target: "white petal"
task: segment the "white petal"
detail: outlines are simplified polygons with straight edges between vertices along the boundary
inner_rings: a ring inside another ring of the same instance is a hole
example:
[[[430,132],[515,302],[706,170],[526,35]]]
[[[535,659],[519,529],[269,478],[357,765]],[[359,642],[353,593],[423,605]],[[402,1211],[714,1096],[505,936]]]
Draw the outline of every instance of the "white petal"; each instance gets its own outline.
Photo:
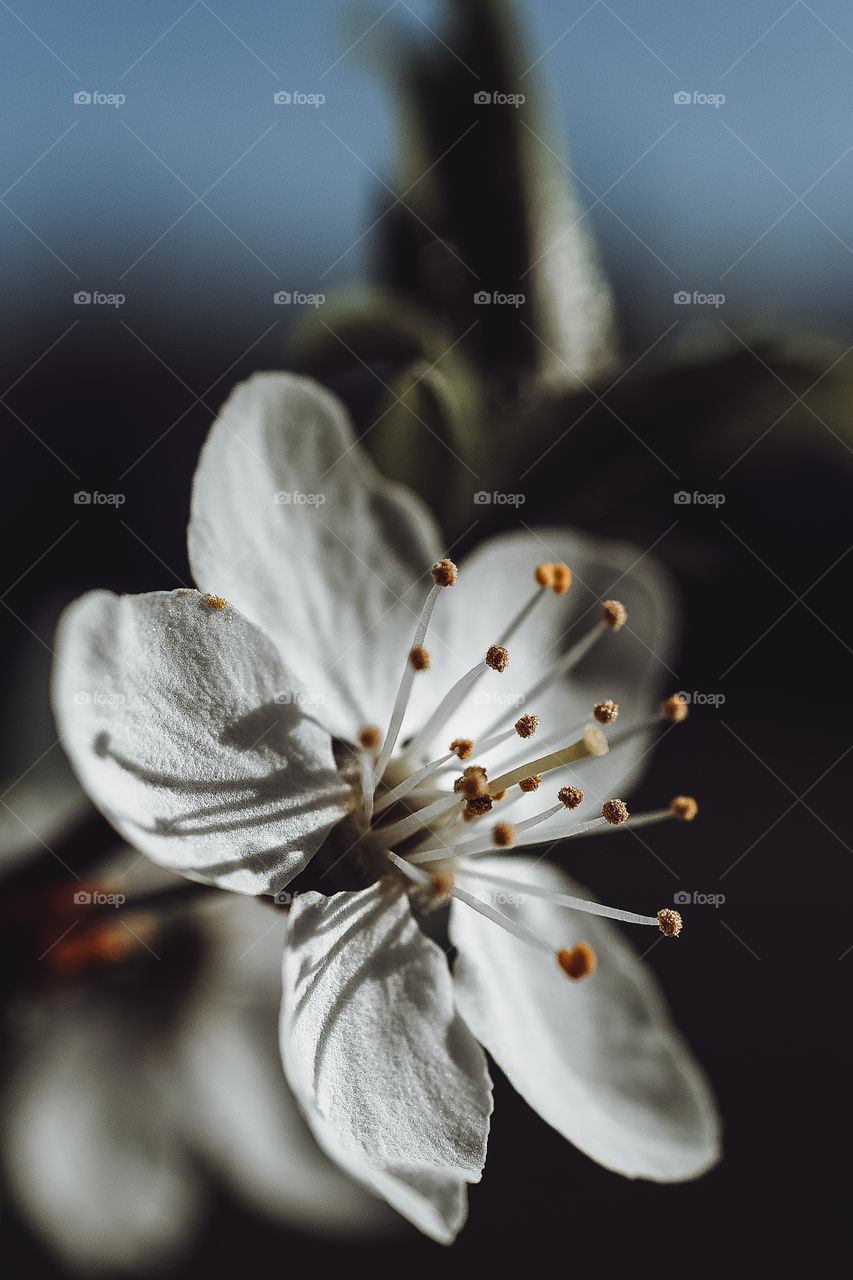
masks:
[[[517,907],[500,907],[557,947],[587,940],[597,953],[598,967],[590,977],[574,983],[544,953],[519,941],[460,903],[452,903],[450,935],[459,952],[454,973],[459,1008],[468,1024],[523,1097],[552,1126],[601,1165],[628,1176],[671,1182],[697,1176],[715,1163],[719,1155],[718,1119],[706,1080],[670,1021],[654,978],[614,927],[602,919],[572,912],[531,896]],[[554,890],[588,896],[556,868],[525,858],[512,858],[511,876]],[[489,858],[479,867],[507,875],[506,860]]]
[[[161,864],[192,878],[253,894],[277,891],[304,867],[331,827],[348,809],[348,795],[334,766],[329,735],[299,706],[298,686],[270,641],[232,606],[219,610],[208,607],[198,593],[177,591],[122,597],[94,591],[74,604],[64,615],[58,634],[53,693],[54,708],[63,743],[85,789],[127,840]]]
[[[425,507],[413,493],[382,478],[356,441],[343,405],[330,393],[308,379],[286,374],[258,374],[233,392],[211,430],[195,476],[189,546],[193,573],[202,589],[226,596],[275,640],[314,701],[317,713],[335,734],[349,739],[364,724],[386,725],[421,601],[432,584],[428,570],[440,552],[439,533]]]
[[[252,1204],[258,1211],[300,1229],[361,1235],[387,1227],[392,1216],[387,1207],[345,1176],[317,1147],[284,1078],[276,1032],[281,989],[281,955],[286,918],[254,899],[226,897],[199,911],[212,935],[208,962],[197,984],[192,1004],[186,1011],[176,1038],[177,1076],[182,1094],[182,1126],[189,1143],[205,1156],[236,1195]]]
[[[4,1098],[3,1153],[10,1190],[21,1213],[70,1266],[87,1271],[138,1270],[147,1274],[178,1257],[194,1232],[199,1218],[201,1187],[184,1157],[162,1088],[162,1063],[149,1064],[140,1030],[115,1018],[100,1019],[92,1005],[82,1003],[51,1018],[49,1028],[18,1061]]]
[[[568,528],[547,528],[501,535],[486,542],[461,564],[457,585],[447,595],[446,607],[436,613],[432,649],[434,680],[445,689],[497,642],[506,625],[535,592],[534,568],[545,560],[566,562],[574,573],[571,588],[561,597],[547,591],[507,646],[509,661],[504,673],[488,670],[433,745],[438,755],[455,736],[471,738],[476,742],[503,711],[507,728],[524,712],[539,715],[541,723],[536,735],[524,745],[530,759],[566,743],[567,732],[591,720],[594,703],[611,697],[621,709],[612,730],[627,728],[652,714],[662,688],[673,686],[667,663],[671,660],[674,606],[667,578],[650,556],[627,544],[592,538]],[[589,757],[572,767],[572,779],[588,794],[582,817],[594,816],[595,802],[628,792],[638,779],[650,738],[642,734],[599,759]],[[591,651],[571,673],[529,701],[524,696],[556,659],[579,641],[600,618],[600,603],[609,597],[623,601],[629,620],[619,632],[606,632]],[[484,759],[493,777],[507,760],[522,762],[520,739],[514,738]],[[528,795],[524,817],[545,806]],[[561,780],[548,788],[548,797],[569,779],[561,774]]]
[[[467,1216],[465,1183],[479,1180],[484,1161],[492,1092],[483,1053],[456,1013],[445,955],[415,925],[405,896],[384,881],[367,890],[326,899],[313,892],[299,897],[293,906],[285,951],[281,1040],[285,1072],[318,1142],[342,1168],[381,1196],[422,1231],[442,1243],[451,1242]]]

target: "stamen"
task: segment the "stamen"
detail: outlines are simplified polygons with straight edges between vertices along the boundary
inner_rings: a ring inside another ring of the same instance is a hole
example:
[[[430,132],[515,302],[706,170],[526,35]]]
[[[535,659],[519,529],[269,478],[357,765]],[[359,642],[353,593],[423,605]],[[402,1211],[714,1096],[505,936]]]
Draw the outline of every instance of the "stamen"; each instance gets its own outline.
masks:
[[[661,705],[657,714],[635,725],[614,733],[610,739],[610,749],[614,749],[632,738],[645,733],[660,724],[661,720],[666,720],[673,724],[682,723],[687,717],[689,709],[685,699],[676,695],[665,700]]]
[[[678,911],[666,907],[658,912],[657,919],[661,932],[668,937],[677,937],[681,932],[683,925],[682,917]]]
[[[506,848],[517,842],[519,836],[558,813],[563,809],[575,809],[583,797],[582,792],[573,787],[564,787],[558,793],[558,803],[541,812],[511,826],[505,823],[496,825],[488,839],[483,836],[459,845],[445,843],[441,846],[418,850],[411,855],[412,862],[418,864],[445,859],[449,857],[460,858],[491,852],[495,845]],[[525,845],[533,842],[523,841]]]
[[[587,943],[579,943],[570,951],[566,949],[559,950],[556,954],[559,965],[572,980],[579,980],[591,974],[595,970],[597,963],[595,952]]]
[[[488,795],[482,795],[469,798],[466,802],[463,812],[463,819],[470,819],[481,816],[491,811],[492,805],[492,797]]]
[[[626,804],[620,799],[612,799],[604,802],[602,806],[602,815],[608,823],[615,826],[620,825],[626,822],[630,816]]]
[[[549,587],[556,591],[557,571],[558,567],[550,562],[546,562],[536,567],[534,571],[534,579],[537,589],[534,593],[522,607],[508,625],[498,642],[500,646],[505,646],[512,636],[529,616]],[[570,575],[566,566],[559,566],[565,573]]]
[[[216,611],[220,611],[227,608],[227,601],[223,598],[213,594],[207,593],[202,596],[202,603],[212,610]]]
[[[433,565],[434,585],[427,594],[416,625],[409,657],[401,679],[385,739],[377,759],[374,777],[374,790],[380,781],[390,760],[403,720],[416,670],[421,669],[413,664],[426,656],[426,667],[430,664],[423,645],[436,601],[442,590],[456,580],[455,567],[451,580],[443,584],[434,576],[444,562]],[[450,577],[442,570],[441,577]]]
[[[614,630],[620,630],[627,620],[627,612],[624,606],[620,601],[614,600],[608,600],[602,603],[602,619],[606,626]]]
[[[428,670],[431,664],[430,656],[427,650],[420,646],[412,649],[409,654],[409,663],[412,669],[417,672]]]
[[[662,717],[674,723],[678,723],[687,718],[689,711],[688,705],[684,697],[677,695],[673,695],[666,699],[661,705],[660,709]]]
[[[692,797],[686,796],[676,796],[668,807],[630,816],[616,824],[622,829],[636,829],[673,818],[683,821],[692,821],[698,813],[698,805]],[[610,804],[621,804],[621,801],[611,801]],[[591,834],[589,831],[581,834]]]
[[[374,794],[374,775],[375,757],[372,751],[363,749],[358,754],[359,777],[360,781],[364,811],[367,822],[371,822],[373,816]]]
[[[541,783],[541,775],[536,774],[529,777],[521,779],[519,783],[520,790],[525,793],[536,791]]]
[[[652,916],[613,907],[575,896],[556,892],[524,881],[500,876],[467,864],[458,868],[457,874],[492,884],[499,889],[519,895],[547,900],[556,905],[579,911],[584,913],[625,923],[660,927],[660,915],[665,913],[667,909],[657,915]]]
[[[600,757],[606,754],[609,748],[607,740],[597,725],[589,724],[584,729],[583,736],[575,742],[561,749],[538,758],[503,774],[490,785],[489,790],[492,795],[499,790],[508,788],[537,773],[542,774],[552,769],[563,767],[589,755]]]
[[[436,585],[442,587],[452,586],[455,585],[458,571],[456,565],[450,560],[445,558],[433,565],[431,571],[432,576]]]
[[[450,752],[454,754],[461,760],[467,760],[471,755],[473,748],[473,741],[469,739],[455,739],[450,745]]]
[[[482,766],[473,765],[467,767],[461,776],[454,781],[453,788],[454,792],[461,793],[469,800],[488,795],[488,780],[486,771]]]
[[[399,784],[380,798],[376,804],[375,811],[377,816],[417,787],[433,773],[437,771],[459,754],[454,748],[458,743],[453,743],[450,750],[446,754],[427,764],[407,777]]]
[[[571,585],[572,577],[571,570],[563,563],[558,563],[553,566],[553,576],[552,589],[555,595],[560,595],[565,594]]]
[[[603,725],[607,725],[613,722],[618,716],[618,705],[613,701],[608,699],[596,704],[593,709],[593,714],[597,722]]]
[[[447,721],[473,686],[488,668],[501,672],[506,668],[508,657],[506,649],[501,646],[491,646],[483,659],[456,681],[421,728],[406,745],[406,753],[416,758],[426,751],[439,730]]]
[[[675,818],[685,821],[692,821],[695,817],[698,811],[698,805],[694,798],[687,796],[677,796],[672,801],[670,805],[670,812]]]
[[[365,726],[359,733],[358,738],[359,744],[365,751],[374,751],[379,748],[381,741],[381,732],[376,726]]]
[[[527,714],[521,717],[515,724],[514,728],[516,733],[525,740],[532,737],[540,723],[539,717],[535,715]]]
[[[608,622],[607,618],[611,616],[627,618],[627,614],[620,602],[608,601],[602,608],[602,619],[594,624],[590,631],[578,641],[548,668],[540,679],[533,684],[523,695],[524,701],[528,704],[535,699],[555,681],[567,675],[589,652],[608,629],[618,630],[622,623]],[[493,723],[488,732],[492,732],[506,717],[508,712],[504,711]]]

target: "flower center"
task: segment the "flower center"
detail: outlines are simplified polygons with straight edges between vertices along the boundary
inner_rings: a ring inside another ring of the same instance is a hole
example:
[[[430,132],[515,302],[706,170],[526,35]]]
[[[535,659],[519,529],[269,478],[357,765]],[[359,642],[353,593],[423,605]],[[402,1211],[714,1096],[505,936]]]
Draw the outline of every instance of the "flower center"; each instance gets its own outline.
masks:
[[[590,722],[576,726],[555,749],[536,755],[527,744],[541,724],[537,715],[525,714],[510,727],[504,724],[510,713],[505,710],[480,738],[454,738],[437,758],[428,759],[429,749],[449,719],[457,715],[477,681],[489,670],[502,673],[509,663],[512,639],[550,593],[560,596],[570,589],[572,574],[565,564],[542,563],[533,569],[534,591],[483,656],[441,698],[420,729],[398,749],[399,738],[415,680],[431,666],[426,636],[441,592],[457,585],[457,567],[446,558],[432,567],[433,582],[418,616],[386,732],[370,724],[360,731],[355,749],[359,797],[353,818],[362,835],[355,837],[355,852],[368,853],[408,883],[413,899],[429,908],[455,900],[480,913],[517,938],[551,954],[568,977],[577,980],[593,972],[596,957],[583,941],[567,947],[533,933],[521,920],[492,906],[482,887],[504,894],[544,898],[556,905],[628,923],[656,926],[667,936],[677,936],[681,929],[681,916],[667,908],[652,916],[610,907],[493,874],[476,864],[484,856],[620,828],[636,827],[672,816],[689,821],[696,814],[696,803],[688,797],[676,797],[669,809],[631,817],[621,799],[606,800],[598,816],[579,822],[567,817],[583,803],[583,791],[571,784],[555,790],[555,802],[525,817],[514,802],[540,788],[543,777],[564,771],[586,757],[601,758],[615,745],[665,719],[675,724],[687,715],[686,703],[679,697],[668,698],[654,718],[607,739],[600,725],[613,725],[620,709],[609,697],[595,704]],[[525,705],[566,676],[606,633],[620,631],[628,617],[620,601],[603,601],[597,623],[522,694]],[[495,749],[514,740],[517,758],[491,780],[485,763]],[[482,822],[497,804],[523,815],[513,821]],[[544,832],[527,833],[561,814],[567,823],[551,822]],[[459,776],[458,761],[467,765]]]

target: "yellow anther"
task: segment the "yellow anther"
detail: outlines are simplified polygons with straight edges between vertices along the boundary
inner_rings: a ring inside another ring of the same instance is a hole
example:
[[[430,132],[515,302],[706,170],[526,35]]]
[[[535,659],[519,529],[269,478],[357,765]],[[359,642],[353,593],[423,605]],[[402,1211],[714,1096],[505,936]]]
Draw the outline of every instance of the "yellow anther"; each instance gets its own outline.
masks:
[[[217,611],[224,610],[227,606],[227,601],[222,597],[208,593],[202,596],[202,603],[212,610]]]
[[[667,937],[677,937],[681,932],[683,925],[682,917],[678,911],[670,908],[666,908],[658,911],[657,916],[660,930]]]
[[[541,775],[535,774],[520,780],[519,785],[521,791],[527,793],[536,791],[541,783]]]
[[[459,738],[450,743],[449,747],[449,751],[454,753],[460,760],[467,760],[470,756],[473,749],[473,741]]]
[[[503,646],[493,645],[488,649],[485,659],[486,664],[492,669],[498,672],[503,672],[507,666],[508,660],[508,652]]]
[[[685,698],[680,695],[673,695],[666,699],[661,705],[661,716],[674,724],[683,721],[688,715],[689,709]]]
[[[670,807],[670,811],[674,817],[684,821],[692,821],[695,817],[698,811],[698,806],[696,801],[692,797],[686,796],[677,796],[672,801]]]
[[[580,805],[584,798],[583,793],[579,788],[572,786],[567,786],[560,789],[557,796],[558,799],[567,809],[572,810],[576,808]]]
[[[551,562],[543,562],[534,569],[534,579],[538,586],[545,588],[553,585],[555,565]]]
[[[561,595],[568,591],[571,584],[572,578],[571,570],[563,563],[558,563],[553,565],[552,591],[557,595]]]
[[[422,647],[418,646],[411,650],[409,656],[409,662],[412,668],[417,672],[423,671],[429,669],[430,663],[430,657],[427,651]]]
[[[371,751],[377,750],[381,744],[382,738],[381,732],[376,726],[366,726],[360,730],[358,737],[359,744],[364,750]]]
[[[612,723],[617,718],[619,709],[617,704],[613,701],[609,699],[596,703],[592,711],[597,722],[604,725]]]
[[[606,625],[614,630],[620,629],[625,623],[627,619],[627,612],[624,606],[621,602],[614,600],[608,600],[602,603],[602,619]]]
[[[602,815],[609,824],[618,825],[626,821],[630,815],[627,807],[621,799],[612,799],[605,802],[602,806]]]
[[[457,576],[457,567],[451,560],[444,558],[432,566],[431,573],[435,584],[442,587],[452,586],[455,584]]]

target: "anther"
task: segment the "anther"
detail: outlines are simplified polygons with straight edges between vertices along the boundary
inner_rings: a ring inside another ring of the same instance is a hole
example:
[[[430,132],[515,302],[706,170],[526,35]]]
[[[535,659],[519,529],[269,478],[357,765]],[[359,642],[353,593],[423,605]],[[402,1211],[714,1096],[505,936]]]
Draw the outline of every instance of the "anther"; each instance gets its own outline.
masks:
[[[497,802],[505,798],[507,791],[506,789],[500,791],[495,793],[492,797],[493,801]]]
[[[663,718],[673,723],[678,723],[687,718],[689,708],[685,698],[680,695],[673,695],[665,700],[661,705],[660,711]]]
[[[678,819],[685,821],[692,821],[695,817],[698,811],[698,806],[696,801],[692,797],[686,796],[677,796],[672,801],[670,807],[671,814]]]
[[[427,651],[421,646],[417,646],[410,651],[409,656],[409,663],[412,669],[417,672],[423,671],[429,669],[430,663],[430,657]]]
[[[534,569],[534,579],[537,585],[543,588],[553,586],[555,565],[551,562],[543,562]]]
[[[666,937],[677,937],[681,932],[683,925],[682,917],[678,911],[670,908],[664,908],[657,913],[657,917],[660,930]]]
[[[551,584],[554,594],[561,595],[567,592],[571,584],[572,578],[571,570],[563,563],[558,563],[553,565],[553,579]]]
[[[541,783],[541,775],[535,774],[520,780],[519,785],[521,791],[527,793],[536,791]]]
[[[486,665],[497,672],[503,672],[507,666],[508,660],[508,655],[507,651],[503,646],[497,645],[493,645],[488,650],[485,659]]]
[[[490,811],[492,807],[492,797],[486,794],[468,798],[463,813],[463,817],[468,820],[481,816]]]
[[[588,943],[578,943],[572,950],[562,949],[555,954],[558,962],[565,973],[573,980],[577,981],[591,974],[595,969],[597,963],[595,953]]]
[[[606,699],[596,704],[593,709],[593,714],[597,722],[604,725],[612,723],[618,717],[618,705],[610,699]]]
[[[457,578],[457,567],[451,560],[444,558],[432,566],[431,573],[434,581],[437,586],[444,587],[453,586]]]
[[[511,846],[514,842],[516,838],[514,827],[507,823],[499,823],[493,828],[492,835],[492,841],[498,847],[503,848]]]
[[[359,731],[358,738],[359,744],[365,751],[374,751],[379,748],[381,741],[381,732],[376,726],[366,726]]]
[[[561,788],[558,792],[558,799],[564,807],[572,811],[579,806],[583,800],[583,793],[579,788],[572,786],[568,786]]]
[[[533,736],[540,723],[539,717],[535,715],[526,714],[516,722],[514,727],[517,734],[523,739],[527,739]]]
[[[455,780],[453,786],[454,792],[461,792],[469,800],[486,795],[488,791],[488,780],[486,771],[482,766],[474,765],[467,767],[461,776]]]
[[[602,806],[602,815],[608,823],[615,826],[627,821],[629,817],[629,812],[627,807],[621,799],[612,799],[605,802]]]
[[[620,629],[625,623],[627,619],[627,612],[623,604],[616,600],[608,600],[602,603],[602,620],[609,627],[615,631]]]
[[[449,747],[449,751],[456,755],[460,760],[467,760],[471,755],[473,748],[473,741],[459,738],[450,743]]]
[[[449,873],[445,872],[435,873],[431,878],[431,889],[435,894],[443,897],[450,895],[453,887],[453,878]]]
[[[227,601],[222,597],[208,593],[202,595],[202,603],[213,611],[220,611],[227,608]]]

